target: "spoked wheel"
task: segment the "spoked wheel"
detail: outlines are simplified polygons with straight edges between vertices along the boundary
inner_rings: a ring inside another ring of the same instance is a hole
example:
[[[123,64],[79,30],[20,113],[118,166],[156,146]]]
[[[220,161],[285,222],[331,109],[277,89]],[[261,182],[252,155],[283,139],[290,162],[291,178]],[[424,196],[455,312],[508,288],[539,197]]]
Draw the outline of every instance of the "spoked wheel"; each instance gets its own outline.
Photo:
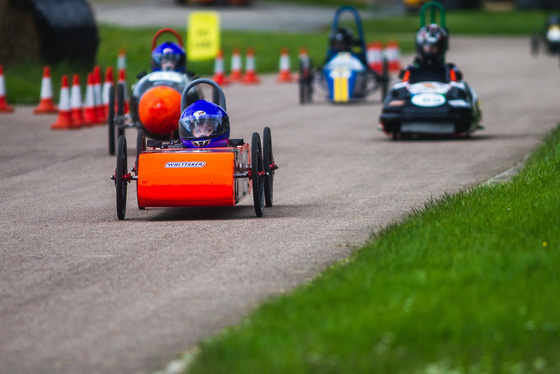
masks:
[[[143,129],[139,129],[137,136],[136,149],[136,159],[134,169],[136,176],[138,176],[139,172],[139,155],[146,150],[146,138],[145,133]],[[146,207],[143,207],[138,204],[139,209],[143,210]],[[136,186],[137,188],[138,189],[138,183]],[[137,191],[137,196],[138,194],[138,190]]]
[[[262,217],[264,213],[265,194],[264,181],[264,172],[263,161],[260,137],[256,131],[252,136],[251,149],[251,168],[252,190],[255,210],[257,217]]]
[[[117,161],[115,173],[116,198],[117,216],[119,220],[123,220],[125,218],[126,208],[127,186],[129,178],[127,171],[127,145],[125,136],[121,136],[118,138],[117,149]]]
[[[115,88],[111,87],[109,90],[108,116],[107,120],[108,122],[108,134],[109,152],[110,156],[115,154],[115,147],[116,143],[115,134],[115,121],[114,123],[115,117]]]
[[[125,104],[125,85],[121,83],[117,83],[117,115],[119,119],[118,127],[117,130],[117,134],[119,137],[124,134],[124,126]]]
[[[265,174],[264,183],[264,191],[265,201],[266,207],[272,207],[273,203],[273,184],[275,171],[277,167],[275,163],[272,150],[271,131],[269,127],[265,127],[263,133],[263,162]]]

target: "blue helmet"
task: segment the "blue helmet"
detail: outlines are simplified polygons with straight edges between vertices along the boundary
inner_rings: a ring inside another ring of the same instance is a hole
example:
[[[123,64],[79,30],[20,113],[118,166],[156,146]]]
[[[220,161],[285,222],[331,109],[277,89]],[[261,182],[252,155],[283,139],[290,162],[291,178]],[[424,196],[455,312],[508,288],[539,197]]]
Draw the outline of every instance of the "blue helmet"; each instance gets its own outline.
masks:
[[[189,148],[220,147],[224,147],[228,145],[230,127],[229,126],[229,118],[226,112],[218,105],[205,100],[199,100],[188,106],[183,112],[179,120],[179,136],[184,147]]]
[[[168,71],[185,72],[186,68],[186,54],[185,49],[173,42],[166,41],[155,48],[152,52],[152,71]]]

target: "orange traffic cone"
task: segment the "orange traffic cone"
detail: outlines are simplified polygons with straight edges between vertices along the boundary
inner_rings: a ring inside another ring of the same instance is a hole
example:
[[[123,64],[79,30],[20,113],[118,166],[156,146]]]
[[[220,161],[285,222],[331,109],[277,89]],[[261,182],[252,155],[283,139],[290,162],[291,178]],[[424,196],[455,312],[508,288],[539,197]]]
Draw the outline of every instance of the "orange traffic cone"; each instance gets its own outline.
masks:
[[[42,82],[41,84],[40,103],[33,111],[34,114],[39,114],[56,113],[57,109],[53,101],[52,86],[50,74],[50,69],[49,65],[44,67]]]
[[[378,73],[382,73],[383,65],[383,59],[382,52],[381,43],[377,42],[373,42],[368,45],[366,55],[367,61],[370,69]]]
[[[73,124],[71,113],[70,102],[70,93],[69,91],[68,76],[63,74],[62,78],[62,82],[60,91],[58,117],[55,123],[51,124],[51,129],[60,130],[75,128]]]
[[[95,105],[94,93],[93,84],[94,84],[93,79],[93,74],[88,72],[87,78],[86,95],[85,95],[83,115],[84,117],[84,124],[91,125],[95,125],[98,119],[96,110]]]
[[[231,64],[231,68],[230,81],[237,81],[241,80],[242,76],[242,71],[241,73],[242,65],[241,58],[239,50],[240,49],[234,48],[232,55]]]
[[[95,108],[97,116],[97,124],[103,124],[106,122],[106,118],[102,100],[102,92],[101,77],[100,68],[98,65],[94,67],[93,74],[93,87]]]
[[[117,70],[121,70],[122,69],[126,70],[127,66],[126,65],[126,53],[124,49],[121,49],[118,54],[117,66]]]
[[[214,70],[214,75],[212,79],[214,81],[221,86],[224,86],[229,84],[229,82],[226,78],[224,74],[224,69],[223,54],[222,50],[219,50],[216,57],[215,61]]]
[[[293,81],[294,80],[291,74],[290,69],[290,61],[288,49],[284,48],[281,53],[280,59],[279,62],[279,74],[277,78],[278,83],[279,82],[288,83]]]
[[[124,87],[124,112],[127,113],[129,112],[128,100],[127,87],[126,78],[126,74],[125,69],[120,69],[119,72],[119,76],[117,84],[122,84]]]
[[[113,68],[110,66],[106,69],[105,75],[105,79],[103,84],[102,95],[102,100],[105,116],[107,116],[109,112],[108,108],[109,102],[109,93],[112,88],[113,88],[114,84]]]
[[[246,71],[244,77],[243,75],[242,83],[247,84],[256,84],[260,83],[260,78],[256,75],[255,62],[254,52],[252,48],[247,49],[246,62]]]
[[[3,73],[3,67],[4,66],[0,65],[0,113],[10,113],[14,111],[14,109],[13,108],[8,106],[7,103],[5,95],[5,87]]]
[[[79,128],[84,124],[83,111],[82,105],[81,90],[78,74],[73,74],[73,82],[70,91],[70,106],[71,116],[74,127]]]
[[[388,67],[390,72],[397,72],[401,70],[401,64],[400,59],[401,59],[399,47],[398,48],[398,43],[393,41],[394,42],[389,42],[385,52],[388,63]]]

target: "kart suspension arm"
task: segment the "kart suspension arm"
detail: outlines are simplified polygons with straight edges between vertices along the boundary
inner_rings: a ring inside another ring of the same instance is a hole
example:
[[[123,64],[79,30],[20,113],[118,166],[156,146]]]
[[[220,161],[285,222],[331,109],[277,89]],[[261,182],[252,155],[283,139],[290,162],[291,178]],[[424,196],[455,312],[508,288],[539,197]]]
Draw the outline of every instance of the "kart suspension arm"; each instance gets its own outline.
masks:
[[[247,178],[252,179],[252,171],[250,170],[244,173],[238,173],[234,174],[234,177],[237,178]],[[258,174],[258,176],[262,178],[265,177],[266,173],[265,171],[259,171]]]
[[[130,173],[128,173],[124,175],[123,174],[122,179],[128,183],[129,183],[133,180],[137,180],[138,178],[138,176],[134,175],[134,176]],[[116,173],[116,171],[114,175],[112,175],[110,179],[116,181],[117,178]]]

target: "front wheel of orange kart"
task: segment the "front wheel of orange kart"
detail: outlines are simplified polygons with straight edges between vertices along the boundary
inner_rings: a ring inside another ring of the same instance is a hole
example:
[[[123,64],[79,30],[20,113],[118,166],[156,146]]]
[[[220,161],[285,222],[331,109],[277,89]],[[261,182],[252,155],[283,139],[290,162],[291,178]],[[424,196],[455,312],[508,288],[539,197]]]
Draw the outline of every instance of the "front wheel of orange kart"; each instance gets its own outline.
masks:
[[[116,199],[117,216],[119,220],[124,220],[126,212],[127,185],[128,181],[127,166],[127,145],[125,136],[121,135],[118,139],[117,146],[117,161],[115,173]]]
[[[251,167],[252,191],[255,210],[257,217],[262,217],[264,213],[265,194],[264,187],[264,172],[263,161],[260,137],[258,133],[254,132],[252,136],[251,149]]]

